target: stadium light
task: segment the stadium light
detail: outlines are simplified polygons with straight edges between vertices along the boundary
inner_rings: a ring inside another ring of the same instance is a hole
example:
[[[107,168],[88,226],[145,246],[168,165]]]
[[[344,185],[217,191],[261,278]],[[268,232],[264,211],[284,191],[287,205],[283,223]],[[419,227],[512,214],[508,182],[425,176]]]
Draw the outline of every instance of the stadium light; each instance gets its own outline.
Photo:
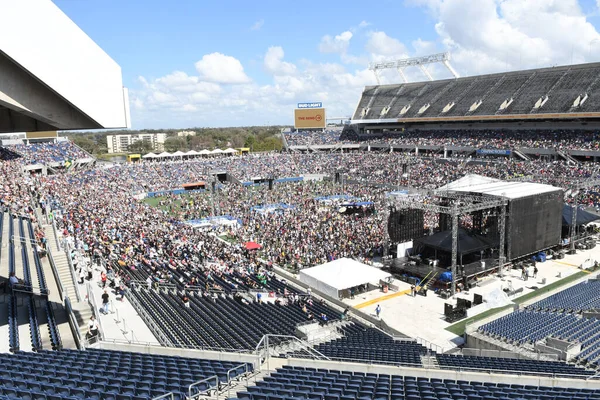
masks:
[[[369,70],[373,71],[373,72],[379,85],[380,83],[379,71],[386,69],[396,69],[404,82],[407,83],[408,81],[404,73],[404,69],[408,67],[418,67],[430,81],[435,80],[425,67],[425,65],[439,63],[443,64],[455,78],[459,78],[460,76],[450,64],[450,52],[445,52],[425,56],[387,61],[369,63]]]

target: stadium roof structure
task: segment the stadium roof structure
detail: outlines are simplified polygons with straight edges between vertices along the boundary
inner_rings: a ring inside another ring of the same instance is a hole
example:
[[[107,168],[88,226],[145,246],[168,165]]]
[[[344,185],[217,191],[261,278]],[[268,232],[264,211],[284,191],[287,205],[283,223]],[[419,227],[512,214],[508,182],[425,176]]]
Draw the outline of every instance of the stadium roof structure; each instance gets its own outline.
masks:
[[[562,189],[554,186],[544,184],[528,182],[508,181],[504,181],[477,175],[468,175],[460,179],[438,188],[438,191],[444,191],[468,193],[472,193],[503,198],[511,200],[549,192],[562,191]]]
[[[2,1],[2,23],[0,27],[0,132],[29,132],[86,129],[130,128],[128,90],[123,87],[121,67],[109,56],[50,0],[31,0],[27,1]]]
[[[600,63],[590,63],[557,67],[525,70],[467,77],[399,84],[368,86],[364,89],[352,119],[352,124],[372,125],[417,123],[432,122],[438,123],[451,122],[481,122],[519,120],[538,120],[600,119]]]

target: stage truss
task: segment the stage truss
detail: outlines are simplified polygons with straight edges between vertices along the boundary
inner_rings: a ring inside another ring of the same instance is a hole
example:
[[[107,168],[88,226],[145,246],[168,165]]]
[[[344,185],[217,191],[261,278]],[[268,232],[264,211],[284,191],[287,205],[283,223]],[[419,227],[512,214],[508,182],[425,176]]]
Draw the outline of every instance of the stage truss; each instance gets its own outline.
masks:
[[[451,271],[452,275],[451,290],[453,296],[456,292],[456,281],[458,246],[458,233],[459,217],[478,211],[500,209],[500,216],[498,223],[500,231],[498,269],[499,275],[503,276],[503,268],[506,262],[505,250],[506,232],[506,211],[508,203],[506,199],[496,197],[473,195],[437,190],[428,191],[422,190],[411,190],[408,196],[393,196],[389,198],[389,206],[393,206],[397,209],[420,210],[449,215],[452,220],[452,240]],[[386,237],[389,241],[386,228]]]

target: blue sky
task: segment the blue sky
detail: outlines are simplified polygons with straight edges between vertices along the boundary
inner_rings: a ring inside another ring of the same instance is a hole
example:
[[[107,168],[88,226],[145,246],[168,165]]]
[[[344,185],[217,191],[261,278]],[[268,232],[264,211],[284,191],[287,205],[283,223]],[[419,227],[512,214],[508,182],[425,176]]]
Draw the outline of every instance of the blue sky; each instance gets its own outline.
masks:
[[[55,0],[53,1],[122,67],[124,85],[130,89],[133,128],[184,128],[196,126],[230,126],[276,124],[290,124],[295,103],[301,101],[322,101],[331,115],[351,115],[364,85],[375,84],[375,79],[367,69],[368,62],[422,55],[443,51],[451,51],[453,66],[463,75],[600,60],[599,5],[592,0],[419,0],[365,2],[361,1],[291,2],[270,0],[253,2],[228,0],[217,2],[194,0]],[[384,83],[399,83],[399,76],[391,71],[381,77]],[[439,78],[448,77],[448,72],[439,67],[431,67],[432,74]],[[406,70],[410,80],[423,80],[423,75],[417,70]]]

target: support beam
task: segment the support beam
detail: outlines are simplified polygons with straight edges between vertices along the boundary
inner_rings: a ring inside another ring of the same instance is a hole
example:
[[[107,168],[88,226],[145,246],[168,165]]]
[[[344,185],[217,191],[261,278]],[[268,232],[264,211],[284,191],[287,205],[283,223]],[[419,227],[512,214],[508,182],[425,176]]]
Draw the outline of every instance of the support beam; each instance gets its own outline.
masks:
[[[428,81],[432,81],[434,80],[432,76],[423,65],[419,65],[420,70],[422,71],[425,76],[430,80]]]
[[[505,202],[501,208],[500,218],[499,223],[499,231],[500,229],[499,238],[500,236],[499,245],[499,258],[498,271],[500,276],[503,276],[504,274],[503,268],[506,261],[505,247],[506,235],[506,220],[507,216],[506,214],[507,202]]]
[[[454,205],[454,212],[452,216],[452,255],[451,268],[452,278],[451,293],[453,297],[456,292],[456,281],[458,249],[458,226],[459,220],[458,209],[456,205]]]
[[[402,79],[404,83],[407,83],[408,81],[405,74],[404,73],[404,68],[398,67],[397,70]]]

